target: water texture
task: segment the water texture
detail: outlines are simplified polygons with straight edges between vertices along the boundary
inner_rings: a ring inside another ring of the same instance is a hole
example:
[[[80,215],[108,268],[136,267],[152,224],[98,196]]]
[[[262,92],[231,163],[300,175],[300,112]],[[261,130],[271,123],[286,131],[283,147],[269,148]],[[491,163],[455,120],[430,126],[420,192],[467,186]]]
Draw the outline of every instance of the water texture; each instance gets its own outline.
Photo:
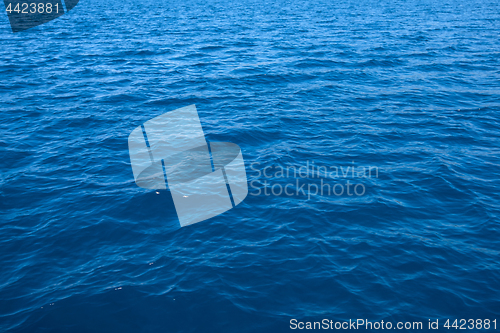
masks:
[[[51,22],[20,33],[12,33],[6,13],[0,13],[0,331],[27,332],[288,332],[290,319],[339,321],[360,318],[398,322],[449,318],[500,319],[500,2],[492,0],[330,1],[199,0],[175,1],[83,0],[72,11]],[[238,207],[206,221],[181,229],[169,191],[143,190],[134,184],[126,140],[133,129],[160,114],[195,103],[208,141],[235,142],[242,150],[251,187],[248,197]],[[364,183],[365,195],[266,195],[258,191],[266,182],[281,185],[321,181],[294,177],[281,178],[275,175],[276,165],[302,167],[309,161],[322,166],[375,166],[379,177],[325,179],[329,184]],[[271,179],[260,173],[265,167]]]

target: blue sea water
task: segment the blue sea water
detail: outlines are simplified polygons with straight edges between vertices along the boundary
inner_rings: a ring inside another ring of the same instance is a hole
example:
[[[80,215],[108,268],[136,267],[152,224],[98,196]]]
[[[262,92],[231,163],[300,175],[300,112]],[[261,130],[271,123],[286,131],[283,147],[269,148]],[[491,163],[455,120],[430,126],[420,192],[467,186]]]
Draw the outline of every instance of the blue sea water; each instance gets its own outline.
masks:
[[[500,3],[495,0],[328,1],[200,0],[172,1],[82,0],[72,11],[51,22],[20,33],[11,33],[6,13],[0,14],[0,331],[27,332],[289,332],[291,318],[304,321],[364,319],[397,322],[438,320],[442,330],[445,319],[496,319],[500,330]],[[169,191],[144,190],[135,185],[129,159],[127,137],[133,129],[160,114],[195,103],[208,141],[230,141],[242,147],[250,187],[248,197],[237,207],[207,221],[181,229]],[[329,184],[363,183],[364,195],[264,195],[264,184],[318,184],[322,179]],[[309,163],[329,167],[373,166],[379,173],[371,177],[305,178],[275,175],[278,166],[300,168]]]

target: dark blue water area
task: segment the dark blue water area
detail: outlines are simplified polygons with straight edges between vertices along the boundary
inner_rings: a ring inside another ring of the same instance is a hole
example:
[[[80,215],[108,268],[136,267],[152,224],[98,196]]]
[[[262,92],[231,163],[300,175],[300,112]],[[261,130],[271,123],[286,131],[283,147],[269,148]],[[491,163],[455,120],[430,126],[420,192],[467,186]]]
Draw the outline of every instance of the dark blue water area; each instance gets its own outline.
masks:
[[[20,33],[12,33],[6,13],[0,15],[0,331],[27,332],[289,332],[291,319],[306,321],[363,319],[394,322],[419,321],[438,320],[442,331],[446,319],[497,319],[497,330],[500,324],[500,3],[495,0],[328,1],[200,0],[175,1],[82,0],[72,11],[51,22]],[[134,128],[159,115],[195,103],[208,141],[232,142],[242,147],[250,193],[239,206],[208,220],[181,229],[170,192],[146,190],[135,185],[128,152],[128,137]],[[329,174],[305,172],[308,164],[329,169]],[[304,170],[303,175],[279,173],[280,168]],[[337,194],[327,193],[325,185],[336,186]],[[317,185],[324,185],[325,193],[313,193]]]

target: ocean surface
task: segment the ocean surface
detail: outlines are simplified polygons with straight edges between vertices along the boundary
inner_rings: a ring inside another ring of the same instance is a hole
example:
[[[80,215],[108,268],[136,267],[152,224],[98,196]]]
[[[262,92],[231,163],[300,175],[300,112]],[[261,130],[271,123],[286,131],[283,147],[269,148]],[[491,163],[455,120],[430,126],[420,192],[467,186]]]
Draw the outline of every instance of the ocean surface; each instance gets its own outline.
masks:
[[[497,331],[500,327],[500,5],[497,0],[327,1],[201,0],[172,1],[82,0],[72,11],[51,22],[23,32],[13,34],[1,4],[0,25],[0,332],[289,332],[290,320],[343,322],[360,318],[372,321],[421,322],[438,319],[441,332],[446,319],[497,319]],[[243,203],[221,215],[181,229],[170,192],[140,189],[134,182],[128,151],[128,137],[133,129],[160,114],[195,103],[208,141],[228,141],[242,147],[250,191]],[[315,186],[336,185],[336,193],[314,193]],[[303,170],[302,176],[279,171]]]

